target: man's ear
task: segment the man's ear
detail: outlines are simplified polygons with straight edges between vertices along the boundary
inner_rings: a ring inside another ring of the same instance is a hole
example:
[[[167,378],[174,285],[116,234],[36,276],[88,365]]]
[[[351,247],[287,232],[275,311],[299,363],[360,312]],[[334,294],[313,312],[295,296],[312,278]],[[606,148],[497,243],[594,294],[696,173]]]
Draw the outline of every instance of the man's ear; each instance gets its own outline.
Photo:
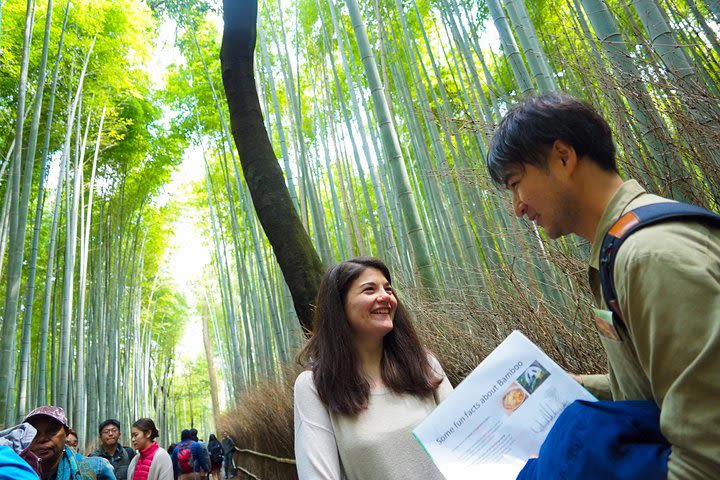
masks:
[[[553,142],[551,153],[551,157],[562,165],[562,169],[570,175],[572,174],[577,166],[577,155],[573,146],[562,140],[558,139]]]

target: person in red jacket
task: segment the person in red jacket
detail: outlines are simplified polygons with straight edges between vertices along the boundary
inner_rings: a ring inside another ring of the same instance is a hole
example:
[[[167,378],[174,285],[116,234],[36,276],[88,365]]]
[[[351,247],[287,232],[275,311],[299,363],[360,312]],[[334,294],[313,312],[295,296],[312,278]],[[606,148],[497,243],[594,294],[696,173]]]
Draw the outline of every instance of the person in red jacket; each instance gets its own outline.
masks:
[[[167,451],[159,447],[155,439],[159,434],[152,419],[146,418],[141,418],[132,425],[131,436],[132,447],[140,453],[133,458],[128,468],[128,480],[174,480],[172,461]]]

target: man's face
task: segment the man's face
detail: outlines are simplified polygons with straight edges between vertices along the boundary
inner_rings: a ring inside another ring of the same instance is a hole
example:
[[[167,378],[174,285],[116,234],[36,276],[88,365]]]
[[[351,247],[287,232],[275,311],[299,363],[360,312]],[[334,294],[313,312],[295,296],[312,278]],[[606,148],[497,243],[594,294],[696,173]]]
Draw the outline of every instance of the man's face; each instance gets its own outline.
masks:
[[[105,449],[114,449],[118,442],[121,435],[119,428],[113,424],[108,424],[101,430],[100,435],[100,440],[102,444]]]
[[[66,435],[65,429],[61,423],[53,418],[42,415],[32,418],[27,422],[36,428],[37,432],[28,448],[41,460],[41,464],[54,468],[57,464],[64,450]]]
[[[554,239],[572,232],[575,225],[577,205],[572,196],[571,190],[557,170],[551,157],[547,168],[542,168],[526,163],[523,168],[516,168],[509,172],[506,186],[511,191],[514,213],[519,217],[525,216],[537,226],[542,227],[549,238]]]

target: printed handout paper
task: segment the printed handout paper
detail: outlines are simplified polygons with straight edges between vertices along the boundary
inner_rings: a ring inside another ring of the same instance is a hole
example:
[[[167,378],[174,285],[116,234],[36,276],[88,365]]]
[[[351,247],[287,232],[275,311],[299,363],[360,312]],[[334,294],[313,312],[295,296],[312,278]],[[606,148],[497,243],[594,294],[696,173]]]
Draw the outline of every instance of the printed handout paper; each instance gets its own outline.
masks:
[[[487,478],[500,479],[514,479],[529,459],[537,455],[540,447],[559,414],[575,399],[594,400],[596,399],[520,332],[514,330],[412,433],[448,480]]]

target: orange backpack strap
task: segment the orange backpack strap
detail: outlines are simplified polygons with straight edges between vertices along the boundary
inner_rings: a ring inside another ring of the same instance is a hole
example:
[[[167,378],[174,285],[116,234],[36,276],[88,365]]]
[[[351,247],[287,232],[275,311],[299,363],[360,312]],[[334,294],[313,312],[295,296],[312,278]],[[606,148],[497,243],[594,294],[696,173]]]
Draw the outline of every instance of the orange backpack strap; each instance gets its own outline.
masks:
[[[604,237],[600,253],[599,269],[602,293],[608,308],[613,312],[613,320],[623,322],[623,316],[618,303],[614,280],[614,264],[617,253],[622,244],[631,234],[644,227],[667,221],[688,221],[704,223],[720,227],[720,215],[700,207],[678,202],[663,202],[636,208],[624,214],[613,224]]]

